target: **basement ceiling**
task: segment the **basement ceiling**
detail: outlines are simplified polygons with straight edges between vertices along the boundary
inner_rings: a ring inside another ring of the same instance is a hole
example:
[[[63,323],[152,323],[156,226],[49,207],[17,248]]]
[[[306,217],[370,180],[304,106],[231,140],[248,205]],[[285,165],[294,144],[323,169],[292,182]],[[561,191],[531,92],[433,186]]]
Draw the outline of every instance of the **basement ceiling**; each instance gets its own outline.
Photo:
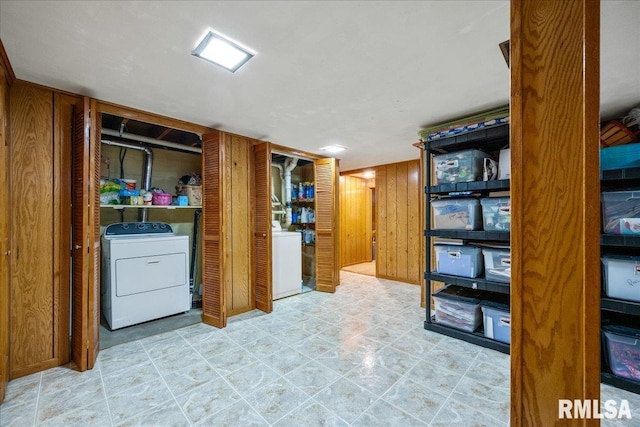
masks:
[[[509,1],[374,1],[370,2],[210,1],[0,1],[0,35],[17,78],[89,96],[106,101],[256,138],[319,155],[321,147],[334,143],[349,147],[338,155],[342,171],[418,158],[419,152],[414,146],[419,128],[509,103],[509,71],[497,44],[509,38]],[[601,7],[601,111],[603,118],[621,115],[640,102],[640,1],[603,1]],[[191,51],[210,27],[254,49],[258,54],[234,74],[192,56]]]

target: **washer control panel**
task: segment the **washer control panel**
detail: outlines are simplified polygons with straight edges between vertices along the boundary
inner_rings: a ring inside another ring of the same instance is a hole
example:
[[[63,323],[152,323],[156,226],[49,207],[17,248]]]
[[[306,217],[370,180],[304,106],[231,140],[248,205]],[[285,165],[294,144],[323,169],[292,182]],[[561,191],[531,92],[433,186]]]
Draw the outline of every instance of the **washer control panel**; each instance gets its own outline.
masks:
[[[121,223],[116,223],[108,225],[104,231],[104,236],[140,235],[159,234],[173,234],[173,230],[169,224],[161,222],[123,222]]]

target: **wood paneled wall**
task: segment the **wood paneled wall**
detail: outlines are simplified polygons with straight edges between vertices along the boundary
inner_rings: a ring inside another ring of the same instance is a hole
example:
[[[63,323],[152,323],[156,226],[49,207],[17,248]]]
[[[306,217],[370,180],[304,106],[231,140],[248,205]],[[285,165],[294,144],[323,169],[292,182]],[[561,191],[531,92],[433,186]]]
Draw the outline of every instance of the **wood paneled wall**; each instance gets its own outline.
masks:
[[[376,262],[377,276],[415,284],[421,284],[423,268],[421,257],[421,248],[424,242],[421,227],[421,218],[423,210],[421,203],[420,172],[420,160],[411,161],[380,166],[376,168],[377,251]]]
[[[69,358],[69,318],[70,244],[69,240],[71,168],[70,164],[71,126],[74,98],[55,94],[50,90],[16,80],[10,88],[11,164],[11,225],[12,238],[11,261],[11,309],[10,318],[11,374],[13,378],[65,363]]]
[[[10,232],[10,191],[0,191],[0,404],[3,402],[7,383],[9,379],[9,324],[10,294],[9,290],[10,278],[10,252],[11,247]],[[9,79],[5,70],[7,66],[0,61],[0,188],[7,190],[10,186],[10,150],[8,130],[9,118]],[[0,53],[5,52],[0,41]]]
[[[226,153],[224,178],[225,193],[224,215],[226,219],[223,232],[225,247],[224,282],[228,317],[256,308],[252,284],[252,225],[251,198],[252,142],[250,138],[237,135],[223,133],[223,139],[224,149]]]
[[[340,210],[339,214],[340,228],[340,267],[371,261],[372,257],[372,209],[371,190],[369,180],[352,176],[341,176],[339,185],[340,197]]]

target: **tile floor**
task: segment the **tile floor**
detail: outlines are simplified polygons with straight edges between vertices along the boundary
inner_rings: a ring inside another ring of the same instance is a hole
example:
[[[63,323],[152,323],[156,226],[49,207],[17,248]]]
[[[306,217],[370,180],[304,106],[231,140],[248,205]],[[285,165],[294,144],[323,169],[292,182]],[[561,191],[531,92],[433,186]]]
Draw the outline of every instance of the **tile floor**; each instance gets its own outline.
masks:
[[[100,353],[98,364],[93,370],[81,373],[66,367],[60,367],[9,382],[6,401],[0,408],[0,426],[350,426],[507,426],[509,416],[509,356],[426,331],[422,327],[425,312],[419,306],[419,287],[352,273],[342,272],[342,284],[335,294],[312,292],[276,301],[272,315],[254,312],[230,319],[228,327],[220,330],[200,324],[109,348]],[[640,397],[603,385],[603,398],[629,399],[635,420],[640,421]],[[634,425],[625,420],[602,425]]]

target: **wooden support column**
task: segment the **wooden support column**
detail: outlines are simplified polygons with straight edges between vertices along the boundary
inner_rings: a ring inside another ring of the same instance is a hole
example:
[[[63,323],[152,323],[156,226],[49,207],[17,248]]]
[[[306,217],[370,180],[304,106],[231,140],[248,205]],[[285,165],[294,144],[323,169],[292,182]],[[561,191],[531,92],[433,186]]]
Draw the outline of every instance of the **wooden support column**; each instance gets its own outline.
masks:
[[[511,426],[598,425],[598,420],[559,420],[558,399],[598,399],[600,378],[599,243],[600,219],[599,170],[599,0],[511,0],[511,106],[512,226],[511,233],[513,268],[512,272]]]

